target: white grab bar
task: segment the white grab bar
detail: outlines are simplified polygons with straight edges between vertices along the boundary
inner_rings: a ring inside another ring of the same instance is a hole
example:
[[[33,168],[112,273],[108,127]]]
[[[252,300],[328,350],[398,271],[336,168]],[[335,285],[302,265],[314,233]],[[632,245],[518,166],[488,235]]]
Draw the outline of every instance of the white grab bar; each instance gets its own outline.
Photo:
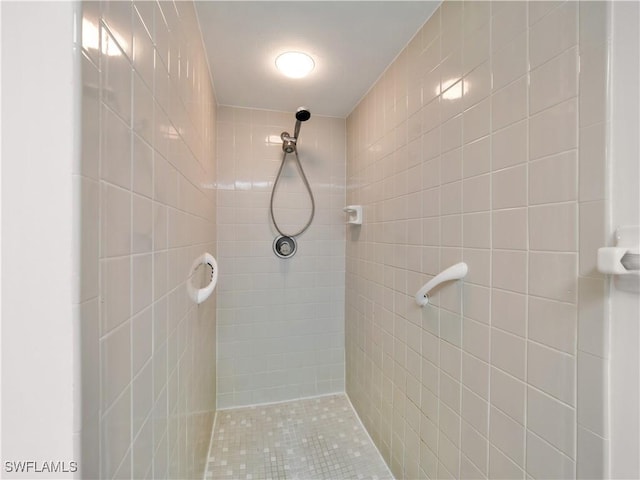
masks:
[[[447,268],[441,272],[428,282],[416,293],[415,298],[417,304],[421,306],[428,304],[429,300],[429,292],[443,282],[462,279],[468,274],[468,267],[466,263],[461,262]]]
[[[195,303],[200,304],[206,300],[213,292],[217,283],[218,277],[218,267],[215,258],[209,253],[204,253],[193,262],[190,273],[190,277],[187,281],[187,287],[189,295]],[[193,284],[193,274],[200,265],[208,265],[211,269],[211,273],[208,284],[203,288],[196,289]]]

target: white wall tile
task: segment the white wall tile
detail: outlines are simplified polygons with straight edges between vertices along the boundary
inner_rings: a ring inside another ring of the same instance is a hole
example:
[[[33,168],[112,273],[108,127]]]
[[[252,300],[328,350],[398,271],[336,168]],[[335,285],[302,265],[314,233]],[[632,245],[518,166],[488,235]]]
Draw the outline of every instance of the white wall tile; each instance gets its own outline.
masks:
[[[440,98],[441,112],[441,121],[445,122],[453,117],[462,113],[464,107],[463,98],[463,82],[460,77],[461,73],[461,59],[459,54],[445,61],[441,69],[442,76],[442,94]],[[447,68],[452,61],[455,61],[455,66],[449,69]]]
[[[606,384],[607,373],[606,371],[607,363],[603,358],[583,352],[578,352],[577,359],[577,363],[578,375],[577,379],[578,385],[578,423],[588,429],[592,432],[602,437],[606,435],[608,430],[607,414],[606,412],[608,404],[606,396],[607,387]]]
[[[552,253],[532,252],[529,256],[529,293],[531,294],[561,301],[575,303],[577,291],[577,259],[575,254],[571,253]]]
[[[132,5],[128,3],[123,4],[100,4],[103,21],[107,25],[117,41],[119,46],[128,57],[131,58],[132,44]]]
[[[235,393],[230,397],[224,388],[218,393],[218,405],[231,406],[297,398],[302,390],[306,396],[343,390],[343,374],[333,375],[344,370],[342,357],[331,356],[333,349],[343,349],[343,303],[336,302],[335,291],[341,292],[344,284],[344,261],[340,259],[345,232],[342,208],[345,204],[344,193],[332,194],[344,188],[344,176],[331,173],[344,171],[345,158],[332,152],[331,144],[344,144],[344,120],[314,116],[303,126],[299,154],[316,200],[316,214],[310,229],[298,238],[298,251],[292,259],[279,259],[272,252],[271,245],[276,234],[268,212],[270,189],[282,157],[279,152],[264,169],[264,137],[277,136],[296,122],[293,116],[225,106],[217,124],[219,135],[227,135],[225,127],[232,126],[237,140],[226,159],[219,149],[218,176],[234,158],[242,160],[243,167],[228,171],[232,191],[219,192],[218,229],[234,243],[219,242],[219,262],[237,274],[234,280],[219,287],[219,307],[228,307],[230,316],[239,318],[230,327],[219,330],[218,343],[221,351],[229,352],[228,379]],[[310,212],[308,196],[296,170],[290,164],[279,184],[274,206],[277,221],[285,231],[299,229],[307,221]],[[418,191],[422,188],[421,165],[415,174],[390,176],[389,188]],[[251,294],[259,311],[240,320],[244,308],[237,300]],[[245,374],[242,369],[243,362],[256,380],[265,379],[266,383],[248,383],[240,390],[236,384]],[[442,228],[450,235],[461,237],[461,218],[457,229],[454,220]],[[406,206],[396,202],[386,215],[406,216]],[[277,354],[297,359],[279,364],[266,361]],[[412,230],[412,238],[422,239],[422,224]],[[168,227],[181,220],[169,209]],[[259,282],[254,276],[258,263],[265,266]],[[236,261],[239,257],[250,260],[245,269]],[[412,126],[413,135],[419,135],[420,124]],[[409,231],[406,223],[403,231],[407,242]],[[323,168],[313,168],[315,161],[322,162]],[[221,148],[226,142],[219,136],[218,144]],[[237,139],[244,134],[247,146]],[[250,181],[243,184],[248,174]]]
[[[439,417],[439,425],[440,431],[456,448],[460,448],[460,425],[461,423],[460,416],[445,404],[441,402],[440,406]],[[411,430],[410,428],[405,431],[405,439],[407,433]]]
[[[146,430],[152,423],[148,421],[153,408],[154,398],[153,399],[152,370],[152,366],[151,362],[147,362],[137,376],[133,379],[132,386],[132,431],[135,438],[140,433],[146,436],[147,432],[141,433],[142,429]],[[145,465],[139,465],[140,469],[146,471]],[[151,446],[152,442],[149,442],[149,451]],[[138,462],[134,458],[134,465]]]
[[[524,380],[525,376],[526,355],[525,354],[525,343],[524,339],[518,337],[501,331],[496,329],[492,329],[491,336],[491,364],[520,379]]]
[[[510,417],[519,423],[524,425],[525,421],[526,387],[525,383],[498,369],[492,367],[491,376],[491,404]]]
[[[533,433],[527,432],[527,472],[536,478],[560,479],[573,478],[575,475],[575,462]]]
[[[155,61],[155,51],[150,33],[154,31],[154,24],[153,11],[149,6],[145,6],[144,2],[140,2],[135,5],[133,12],[132,26],[133,30],[133,44],[132,51],[133,66],[135,70],[141,77],[148,87],[152,88],[154,75]]]
[[[491,408],[490,415],[490,441],[513,461],[518,465],[524,466],[525,454],[525,430],[523,426],[502,413],[501,411],[495,408]]]
[[[490,445],[489,462],[489,477],[497,479],[525,479],[525,474],[523,469],[522,469],[507,456],[495,447],[496,446]]]
[[[525,294],[527,286],[527,256],[526,252],[497,250],[493,253],[492,260],[492,282],[495,287]]]
[[[492,174],[492,207],[495,209],[519,207],[527,205],[527,192],[526,188],[527,180],[527,171],[526,166],[518,166],[498,171]]]
[[[132,185],[133,191],[150,198],[153,197],[153,153],[152,148],[140,137],[134,134],[133,139],[132,168],[133,170]]]
[[[100,80],[98,68],[89,52],[84,49],[81,61],[83,90],[82,111],[83,138],[81,147],[80,164],[74,167],[74,173],[78,173],[93,179],[98,179],[99,171],[100,147],[100,130],[101,124],[100,117],[99,84]],[[95,18],[90,19],[85,13],[83,20],[94,26],[96,37],[98,29]],[[94,41],[98,41],[97,37]]]
[[[529,298],[528,313],[528,338],[535,341],[568,353],[575,354],[577,335],[577,310],[575,305],[571,304],[558,302],[536,297]]]
[[[523,120],[507,127],[494,133],[491,138],[492,142],[492,168],[496,170],[526,162],[528,157],[527,145],[528,137],[528,120]]]
[[[529,341],[527,348],[527,379],[530,384],[542,390],[552,396],[572,406],[575,406],[575,394],[576,364],[575,357],[543,346]]]
[[[593,270],[593,252],[605,232],[600,212],[604,200],[607,154],[604,141],[607,16],[606,7],[572,2],[502,2],[458,4],[445,2],[397,63],[380,80],[347,119],[346,202],[363,203],[371,214],[359,236],[346,236],[346,316],[347,392],[373,434],[385,430],[385,439],[375,440],[383,451],[394,451],[391,462],[402,477],[401,457],[411,458],[417,448],[411,436],[402,436],[403,422],[384,421],[375,379],[398,383],[384,408],[404,411],[406,395],[421,395],[421,407],[431,415],[421,427],[420,466],[427,476],[447,478],[572,478],[579,456],[580,392],[575,392],[579,350],[608,358],[604,283]],[[410,302],[418,286],[443,268],[463,259],[470,268],[461,288],[447,286],[434,295],[427,309],[419,309]],[[407,345],[409,330],[401,326],[405,318],[422,329],[421,375],[407,378],[406,370],[416,371],[416,361]],[[412,55],[420,55],[421,74],[409,68],[408,108],[396,111],[385,107],[405,100],[406,85],[395,86],[397,72]],[[604,442],[595,437],[583,443],[585,449],[602,456]],[[595,472],[605,464],[604,456],[585,463],[584,471]],[[602,419],[602,412],[585,404],[583,414],[595,422]],[[451,96],[462,78],[462,101],[447,99],[442,89]],[[410,196],[421,200],[421,209],[409,212]],[[604,388],[591,378],[584,384],[595,392]],[[443,425],[438,429],[438,401],[445,410]],[[415,95],[419,75],[425,107]],[[445,439],[444,457],[438,458],[438,439]],[[446,345],[444,363],[440,363],[440,343]],[[461,394],[460,423],[454,414]],[[456,375],[458,364],[451,359],[461,359],[459,385]],[[421,186],[413,173],[422,168]]]
[[[128,125],[131,123],[131,93],[132,69],[129,60],[126,55],[122,52],[120,44],[125,45],[126,41],[118,43],[114,31],[110,31],[101,25],[101,45],[102,50],[114,54],[101,54],[101,87],[105,93],[103,100],[103,105],[107,105],[112,110]],[[130,48],[131,42],[127,42]]]
[[[74,251],[80,252],[80,257],[74,273],[80,280],[73,303],[80,303],[96,297],[99,289],[99,269],[98,260],[99,256],[100,226],[99,203],[100,194],[99,183],[86,177],[74,176],[74,193],[85,201],[76,206],[74,223],[84,226],[82,235],[75,238]]]
[[[592,40],[582,38],[593,34],[595,44],[581,47],[580,62],[581,73],[580,80],[580,113],[580,125],[584,127],[601,122],[606,117],[607,93],[607,68],[608,54],[605,40],[598,39],[601,34],[596,27],[591,30],[581,30],[581,44]],[[607,8],[605,2],[598,2],[596,8]],[[603,16],[600,18],[606,18],[606,12],[598,12]]]
[[[579,426],[578,425],[577,442],[577,468],[576,474],[577,478],[592,479],[605,478],[607,475],[607,466],[605,460],[609,446],[609,442],[601,437]]]
[[[570,98],[577,96],[578,88],[578,48],[574,47],[564,52],[558,56],[531,71],[530,82],[530,113],[534,114],[538,112]]]
[[[550,12],[555,9],[563,3],[563,0],[554,0],[556,1],[542,2],[530,2],[528,6],[529,6],[529,26],[533,25],[539,21]]]
[[[528,243],[528,231],[527,208],[515,208],[513,209],[497,210],[492,213],[492,244],[494,248],[514,250],[526,250]]]
[[[489,22],[491,14],[491,3],[484,1],[482,2],[475,2],[463,5],[463,32],[467,34],[474,31]]]
[[[486,475],[487,470],[488,446],[488,440],[477,432],[475,429],[465,422],[462,422],[461,439],[461,450],[464,454],[482,474]]]
[[[491,281],[490,273],[491,263],[491,256],[490,251],[483,249],[464,249],[463,258],[468,265],[470,271],[464,281],[484,286],[489,286]]]
[[[101,398],[102,410],[108,409],[121,394],[129,384],[131,380],[131,329],[129,323],[125,323],[105,337],[101,342]]]
[[[131,249],[132,253],[144,253],[151,252],[153,244],[153,227],[152,202],[147,198],[136,195],[132,195],[131,216],[132,214]]]
[[[131,194],[126,190],[106,184],[102,184],[101,193],[101,235],[102,239],[101,244],[101,256],[108,257],[126,255],[131,252]]]
[[[138,435],[133,441],[131,456],[132,454],[132,476],[135,478],[146,478],[150,477],[152,472],[153,450],[153,439],[152,420],[148,418]]]
[[[577,186],[576,182],[577,172],[577,156],[575,151],[571,151],[534,161],[529,166],[529,200],[530,204],[538,204],[576,200],[577,198]]]
[[[490,291],[485,287],[469,284],[464,284],[463,301],[463,310],[465,318],[469,318],[483,323],[488,325],[491,314],[490,309]]]
[[[506,44],[510,43],[513,39],[526,30],[527,26],[527,5],[522,2],[510,2],[504,4],[499,8],[493,9],[492,28],[492,43],[495,50]]]
[[[441,241],[448,245],[458,247],[462,246],[462,215],[448,215],[441,218]]]
[[[606,244],[606,239],[604,234],[606,217],[605,206],[605,201],[583,202],[579,207],[579,239],[580,243],[579,248],[579,270],[581,275],[586,276],[600,276],[596,265],[598,248]]]
[[[606,313],[605,294],[605,279],[589,278],[580,278],[579,281],[578,328],[578,348],[583,351],[595,355],[606,358],[607,354],[607,347],[609,340],[609,324]]]
[[[463,80],[463,97],[465,110],[477,104],[488,97],[491,91],[491,70],[487,61],[481,65],[477,67],[465,76]]]
[[[125,391],[119,398],[112,408],[106,412],[102,421],[101,432],[101,444],[103,451],[101,458],[101,476],[111,478],[115,475],[118,468],[122,462],[131,443],[131,410],[130,389],[128,386]]]
[[[470,319],[465,319],[463,323],[463,349],[467,352],[485,361],[489,362],[490,329],[488,326]]]
[[[466,421],[462,423],[467,423],[476,430],[482,435],[486,437],[488,434],[488,403],[480,397],[467,388],[463,387],[462,392],[462,403],[461,416]]]
[[[579,130],[579,135],[579,197],[580,201],[596,200],[600,200],[604,199],[605,191],[605,186],[602,180],[605,175],[605,160],[606,156],[605,125],[601,122]]]
[[[138,74],[133,74],[133,104],[132,109],[133,113],[132,120],[132,128],[134,132],[142,137],[149,143],[153,143],[154,123],[154,101],[152,88],[145,84]]]
[[[441,214],[443,215],[457,214],[462,212],[462,182],[459,181],[448,184],[442,186],[440,191],[441,205]]]
[[[564,51],[574,46],[578,43],[578,3],[568,2],[555,9],[532,26],[530,32],[530,44],[529,48],[530,54],[531,67],[534,68]]]
[[[459,148],[448,152],[441,157],[441,179],[442,183],[450,183],[462,179],[462,149]],[[416,177],[415,175],[411,175],[411,171],[408,172],[409,177]]]
[[[464,180],[463,185],[463,211],[466,213],[489,210],[491,198],[490,183],[491,181],[490,174],[478,176]]]
[[[83,432],[83,438],[101,447],[95,453],[101,476],[131,478],[166,477],[169,462],[174,460],[172,473],[183,478],[201,476],[207,446],[202,447],[200,437],[209,435],[215,407],[215,299],[197,308],[183,295],[192,258],[206,250],[216,255],[215,198],[205,184],[215,184],[215,153],[211,133],[215,131],[215,100],[207,72],[200,82],[197,64],[204,65],[197,25],[189,14],[178,16],[173,5],[164,4],[164,12],[174,12],[170,19],[174,33],[170,35],[159,4],[107,2],[98,6],[86,1],[81,8],[100,30],[103,54],[91,49],[89,39],[82,43],[85,49],[83,104],[87,120],[83,122],[82,141],[86,157],[78,174],[99,180],[99,196],[94,199],[89,189],[80,191],[78,204],[90,206],[97,202],[95,221],[81,220],[78,226],[84,239],[89,239],[95,223],[100,226],[100,251],[82,258],[81,275],[90,286],[90,265],[98,269],[100,282],[94,297],[99,301],[100,335],[87,336],[84,351],[100,352],[102,418],[95,420],[95,429]],[[184,419],[198,426],[178,429],[171,426],[168,406],[194,406],[200,412],[196,423],[192,411],[183,411]],[[192,62],[190,86],[175,71],[178,50]],[[179,232],[173,232],[169,251],[169,213],[180,207]],[[193,455],[178,454],[178,445],[184,445]],[[99,80],[96,71],[90,61],[100,66]],[[173,75],[170,82],[167,65]],[[175,34],[179,29],[185,36]]]
[[[482,213],[468,214],[463,215],[463,246],[475,248],[490,248],[491,239],[490,224],[490,215],[487,211]]]
[[[524,76],[499,90],[492,95],[491,106],[491,116],[492,130],[495,131],[526,118],[528,107],[528,101],[527,78]]]
[[[531,159],[538,158],[576,148],[578,143],[577,116],[577,110],[578,108],[577,99],[574,98],[553,106],[531,117],[529,123],[529,154]]]
[[[539,436],[571,458],[575,459],[575,409],[570,407],[535,389],[529,387],[527,393],[527,428]]]
[[[491,294],[491,313],[492,325],[501,329],[515,334],[524,337],[526,332],[527,312],[526,308],[527,300],[525,295],[495,288]]]
[[[487,22],[483,26],[464,36],[463,43],[463,72],[468,72],[478,65],[487,60],[490,54],[490,27]]]
[[[504,44],[499,44],[500,50],[494,51],[492,58],[493,63],[492,67],[493,77],[493,89],[498,90],[508,84],[525,74],[528,66],[527,37],[526,33],[522,33],[511,41]]]
[[[487,400],[489,391],[489,365],[485,362],[465,352],[462,359],[462,382],[469,390]]]
[[[463,148],[463,157],[462,161],[463,173],[464,178],[466,178],[485,173],[490,172],[490,146],[489,137],[484,138],[471,143],[465,144]]]
[[[122,258],[103,260],[100,263],[101,287],[101,293],[100,298],[102,303],[100,312],[101,322],[101,333],[104,334],[126,321],[130,315],[130,301],[131,295],[130,260],[127,256]]]
[[[132,376],[135,377],[143,366],[151,359],[153,346],[153,320],[151,308],[147,308],[131,319],[131,341],[135,348],[132,348],[131,357]],[[136,396],[134,395],[134,401]]]
[[[544,205],[529,208],[529,245],[532,250],[563,251],[573,252],[577,251],[577,240],[578,236],[577,227],[577,205],[574,203],[564,203],[562,204]]]
[[[463,113],[463,142],[466,144],[485,136],[490,133],[490,117],[491,107],[489,99],[486,98],[470,108]]]
[[[461,457],[460,476],[461,479],[469,479],[482,478],[483,476],[482,472],[463,454]]]
[[[131,188],[131,134],[127,125],[114,113],[110,109],[102,107],[101,111],[100,178],[107,181],[124,188]]]

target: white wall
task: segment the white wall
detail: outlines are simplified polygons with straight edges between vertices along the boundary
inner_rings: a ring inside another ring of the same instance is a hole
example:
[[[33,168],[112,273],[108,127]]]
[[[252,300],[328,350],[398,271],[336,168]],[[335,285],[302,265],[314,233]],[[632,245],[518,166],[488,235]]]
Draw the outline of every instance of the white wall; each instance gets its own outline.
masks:
[[[76,147],[78,120],[75,110],[79,103],[78,52],[73,49],[76,3],[4,2],[2,8],[2,238],[2,441],[3,479],[17,476],[5,472],[5,462],[23,460],[46,461],[80,461],[74,436],[79,428],[73,413],[78,408],[74,396],[74,365],[76,349],[72,319],[71,287],[72,283],[72,199],[71,176],[73,163],[79,152]],[[70,473],[61,473],[58,477],[69,477]],[[22,476],[33,478],[34,472]]]
[[[293,132],[295,121],[294,112],[279,112],[228,107],[218,107],[218,244],[221,275],[219,283],[218,326],[218,408],[285,400],[313,395],[344,391],[344,259],[345,215],[342,211],[345,197],[345,123],[343,119],[314,116],[302,125],[298,147],[299,155],[316,200],[316,213],[310,228],[297,238],[298,252],[290,259],[279,259],[272,251],[272,243],[277,234],[269,217],[269,201],[271,189],[282,158],[281,131]],[[310,200],[290,155],[274,201],[274,212],[280,228],[287,233],[298,231],[307,222],[310,212]]]
[[[216,256],[215,127],[215,101],[193,2],[83,2],[82,63],[83,88],[82,109],[82,157],[74,169],[73,181],[79,282],[74,297],[82,342],[82,440],[83,478],[195,478],[203,475],[215,409],[215,295],[199,306],[189,299],[187,289],[192,261],[207,250]]]
[[[465,2],[445,1],[347,119],[347,203],[364,204],[366,220],[359,235],[347,239],[346,327],[347,393],[397,478],[604,478],[608,435],[606,419],[608,353],[605,278],[595,270],[596,250],[605,239],[607,4],[603,2]],[[416,306],[414,293],[437,272],[461,260],[470,265],[466,280],[442,286],[425,308]]]
[[[611,153],[610,208],[611,212],[608,243],[613,246],[613,233],[618,226],[640,225],[640,121],[640,5],[635,2],[613,2],[612,8],[611,107],[611,124],[610,143]],[[627,289],[619,282],[624,279],[614,278],[611,282],[611,401],[610,405],[611,425],[611,478],[640,478],[640,293],[638,288]]]
[[[2,257],[1,253],[2,249],[2,161],[1,163],[2,155],[2,116],[0,113],[0,387],[2,384],[2,337],[1,333],[2,317]],[[2,431],[2,401],[1,386],[0,389],[0,432]],[[2,77],[2,50],[0,47],[0,91],[1,93]],[[0,38],[2,38],[2,5],[0,2]],[[0,434],[0,458],[2,458],[2,435]],[[0,112],[2,112],[2,96],[0,92]]]

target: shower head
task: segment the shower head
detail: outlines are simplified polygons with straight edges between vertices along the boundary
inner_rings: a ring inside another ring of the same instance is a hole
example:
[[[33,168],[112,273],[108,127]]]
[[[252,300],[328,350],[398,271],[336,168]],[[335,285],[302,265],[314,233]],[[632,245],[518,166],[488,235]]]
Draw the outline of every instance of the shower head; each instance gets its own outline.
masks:
[[[309,120],[309,119],[311,115],[309,111],[304,107],[299,107],[295,115],[296,116],[296,120],[302,122]]]
[[[311,116],[310,112],[304,107],[299,107],[295,114],[296,118],[296,121],[294,133],[294,137],[297,139],[299,134],[301,122],[309,120]]]

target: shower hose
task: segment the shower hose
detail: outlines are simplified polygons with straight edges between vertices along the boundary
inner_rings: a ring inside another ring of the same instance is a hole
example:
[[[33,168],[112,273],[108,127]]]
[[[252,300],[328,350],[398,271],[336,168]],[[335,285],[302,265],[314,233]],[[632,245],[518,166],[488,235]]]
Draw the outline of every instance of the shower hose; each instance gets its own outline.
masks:
[[[282,175],[287,156],[287,152],[283,152],[283,158],[272,189],[270,201],[270,212],[273,223],[276,229],[280,235],[288,237],[295,237],[306,231],[310,225],[314,217],[315,211],[315,200],[312,191],[301,164],[298,156],[297,149],[294,152],[295,160],[300,173],[301,177],[309,195],[311,202],[311,213],[309,219],[302,229],[295,233],[291,234],[285,233],[281,230],[276,221],[273,208],[274,198],[276,189]]]

